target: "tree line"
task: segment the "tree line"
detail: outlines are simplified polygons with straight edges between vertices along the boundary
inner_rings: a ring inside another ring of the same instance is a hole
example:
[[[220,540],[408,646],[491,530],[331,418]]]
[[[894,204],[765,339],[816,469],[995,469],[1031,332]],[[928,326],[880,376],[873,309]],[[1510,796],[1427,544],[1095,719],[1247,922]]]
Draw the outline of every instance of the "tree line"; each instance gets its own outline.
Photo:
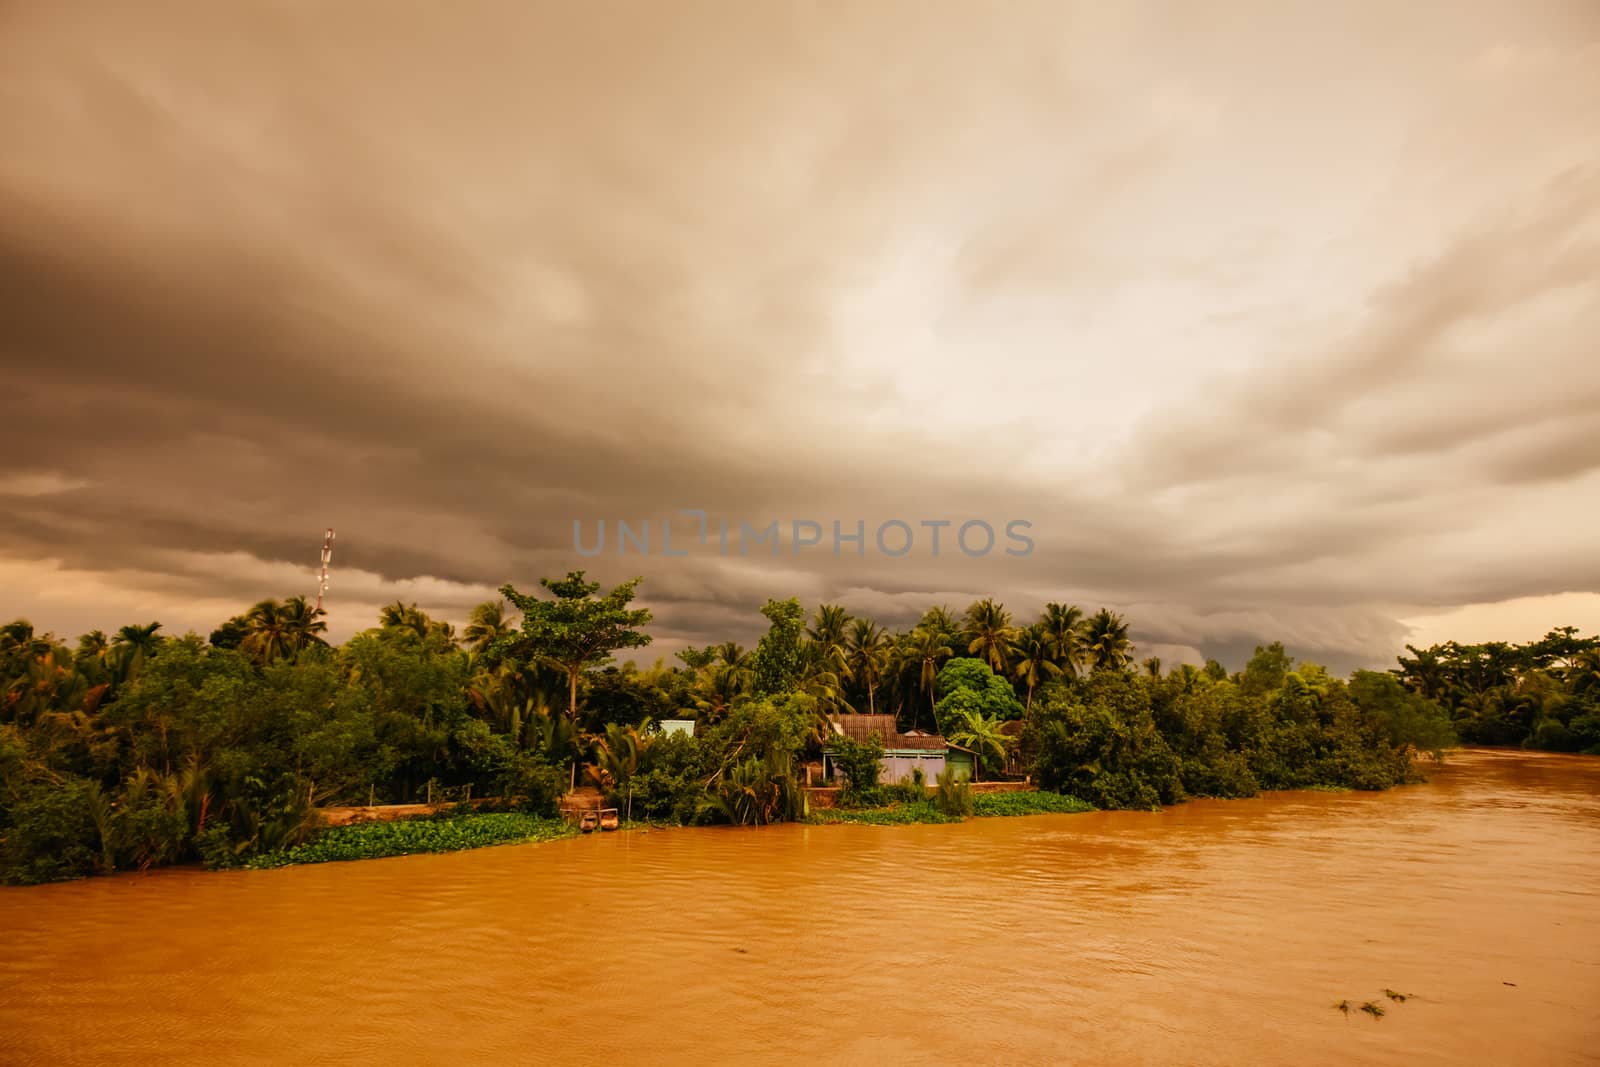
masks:
[[[825,603],[809,613],[794,599],[766,603],[767,630],[751,650],[732,642],[686,650],[646,668],[614,662],[616,653],[649,645],[650,611],[633,606],[638,579],[604,590],[579,571],[477,607],[461,633],[409,603],[385,606],[374,626],[333,647],[322,616],[302,598],[263,601],[204,637],[165,635],[157,622],[84,635],[72,647],[19,621],[0,628],[0,879],[22,883],[193,860],[224,867],[302,843],[318,832],[320,806],[493,798],[500,805],[553,816],[559,795],[576,785],[592,785],[636,817],[675,823],[760,823],[804,817],[804,771],[834,736],[831,717],[861,712],[896,715],[900,730],[937,731],[974,752],[985,775],[1019,767],[1043,786],[1106,807],[1149,807],[1196,795],[1231,796],[1310,785],[1381,788],[1416,778],[1413,756],[1454,744],[1456,723],[1471,740],[1486,739],[1443,692],[1408,668],[1336,679],[1317,664],[1293,662],[1278,643],[1261,648],[1242,671],[1137,661],[1127,622],[1115,612],[1049,603],[1035,619],[1019,623],[1001,603],[983,598],[959,613],[939,606],[898,632]],[[1542,705],[1518,743],[1558,738],[1544,722],[1553,715],[1581,738],[1594,694],[1575,657],[1560,682],[1583,696]],[[661,719],[695,719],[694,735],[661,732]],[[1499,683],[1517,693],[1542,685],[1514,672]],[[1554,663],[1533,669],[1557,678]]]

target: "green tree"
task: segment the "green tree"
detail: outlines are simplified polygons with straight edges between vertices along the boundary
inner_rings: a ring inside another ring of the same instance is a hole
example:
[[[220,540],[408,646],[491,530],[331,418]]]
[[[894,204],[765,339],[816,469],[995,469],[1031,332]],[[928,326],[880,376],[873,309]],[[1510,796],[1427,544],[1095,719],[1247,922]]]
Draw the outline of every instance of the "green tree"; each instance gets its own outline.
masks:
[[[980,771],[984,764],[988,763],[998,770],[1004,767],[1007,747],[1006,737],[1000,729],[1001,723],[997,717],[980,715],[973,708],[962,708],[956,719],[956,727],[948,736],[951,741],[972,751],[975,757],[975,775],[981,777]]]
[[[565,673],[568,681],[568,716],[575,725],[577,721],[579,679],[585,670],[605,664],[617,650],[647,646],[653,638],[638,630],[653,618],[649,609],[630,609],[640,577],[622,583],[600,596],[600,584],[585,581],[585,571],[573,571],[561,580],[541,579],[541,585],[555,597],[551,601],[521,593],[508,583],[499,590],[522,614],[521,632],[499,638],[492,648],[524,660],[536,659],[549,663]],[[574,788],[576,781],[576,758],[571,773]]]
[[[865,688],[868,700],[868,714],[876,714],[876,690],[881,681],[887,662],[890,645],[886,630],[867,619],[856,619],[850,627],[847,638],[846,660],[848,676]]]
[[[1043,682],[1062,674],[1064,668],[1058,663],[1057,645],[1044,624],[1036,624],[1023,631],[1015,646],[1017,660],[1014,669],[1015,676],[1026,688],[1025,708],[1031,708],[1035,690]]]
[[[1132,659],[1133,647],[1129,637],[1129,627],[1123,617],[1103,607],[1085,622],[1083,636],[1083,651],[1093,670],[1124,670]]]
[[[506,604],[502,599],[480,603],[473,608],[468,625],[462,637],[468,646],[480,652],[486,651],[495,642],[515,632],[516,626],[508,613]]]
[[[752,688],[755,695],[772,695],[787,692],[793,689],[801,674],[805,637],[804,610],[796,598],[781,601],[769,599],[762,609],[762,614],[769,620],[770,626],[751,655]]]
[[[1012,652],[1012,642],[1017,632],[1011,623],[1011,615],[1002,605],[989,598],[984,598],[969,606],[966,613],[967,652],[987,662],[994,671],[1002,673],[1006,671]]]

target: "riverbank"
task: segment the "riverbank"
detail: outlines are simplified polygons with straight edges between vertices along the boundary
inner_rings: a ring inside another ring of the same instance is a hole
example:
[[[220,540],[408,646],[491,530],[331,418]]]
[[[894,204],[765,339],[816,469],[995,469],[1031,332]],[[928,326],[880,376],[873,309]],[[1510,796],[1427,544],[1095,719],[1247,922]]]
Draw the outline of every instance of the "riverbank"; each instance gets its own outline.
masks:
[[[445,809],[423,809],[408,817],[379,817],[330,825],[305,844],[255,857],[243,865],[254,871],[307,864],[462,851],[505,844],[528,844],[576,836],[581,833],[573,821],[513,812],[459,812],[447,815]],[[1035,791],[986,792],[973,796],[971,816],[951,815],[939,810],[933,798],[865,808],[816,807],[803,822],[813,825],[855,824],[894,825],[959,823],[966,819],[1091,812],[1097,809],[1077,798]],[[622,831],[639,832],[678,828],[667,824],[635,822],[622,824]]]

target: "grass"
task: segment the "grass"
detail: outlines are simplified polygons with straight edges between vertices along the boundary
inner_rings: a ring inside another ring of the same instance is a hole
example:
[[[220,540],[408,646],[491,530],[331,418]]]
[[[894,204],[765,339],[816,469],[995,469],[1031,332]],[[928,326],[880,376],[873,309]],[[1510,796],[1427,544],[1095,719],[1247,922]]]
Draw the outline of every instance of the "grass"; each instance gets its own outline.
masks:
[[[963,821],[960,817],[946,815],[939,811],[931,799],[868,809],[816,809],[808,821],[823,824],[841,824],[898,825],[922,823],[950,823]],[[974,817],[1019,816],[1052,813],[1080,813],[1094,810],[1093,806],[1074,797],[1045,792],[1029,791],[985,794],[972,796]]]
[[[578,829],[564,821],[513,812],[454,815],[450,817],[363,823],[328,829],[304,844],[257,856],[246,864],[250,869],[266,869],[290,865],[375,858],[415,854],[452,852],[499,844],[535,842],[576,835]]]

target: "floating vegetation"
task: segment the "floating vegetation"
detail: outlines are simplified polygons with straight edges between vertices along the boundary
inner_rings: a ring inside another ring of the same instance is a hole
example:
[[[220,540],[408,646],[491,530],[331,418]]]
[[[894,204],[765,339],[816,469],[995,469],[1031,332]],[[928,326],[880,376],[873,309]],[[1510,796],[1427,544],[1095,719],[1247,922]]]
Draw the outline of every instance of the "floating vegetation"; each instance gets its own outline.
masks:
[[[1335,1009],[1341,1011],[1344,1015],[1348,1016],[1352,1006],[1348,1000],[1341,1000],[1333,1005]]]
[[[1383,1007],[1372,1001],[1364,1002],[1360,1007],[1360,1010],[1372,1016],[1375,1020],[1379,1019],[1385,1015],[1386,1011]]]
[[[1386,988],[1383,992],[1386,997],[1393,1001],[1403,1003],[1415,994],[1409,994],[1399,993],[1392,989]]]

